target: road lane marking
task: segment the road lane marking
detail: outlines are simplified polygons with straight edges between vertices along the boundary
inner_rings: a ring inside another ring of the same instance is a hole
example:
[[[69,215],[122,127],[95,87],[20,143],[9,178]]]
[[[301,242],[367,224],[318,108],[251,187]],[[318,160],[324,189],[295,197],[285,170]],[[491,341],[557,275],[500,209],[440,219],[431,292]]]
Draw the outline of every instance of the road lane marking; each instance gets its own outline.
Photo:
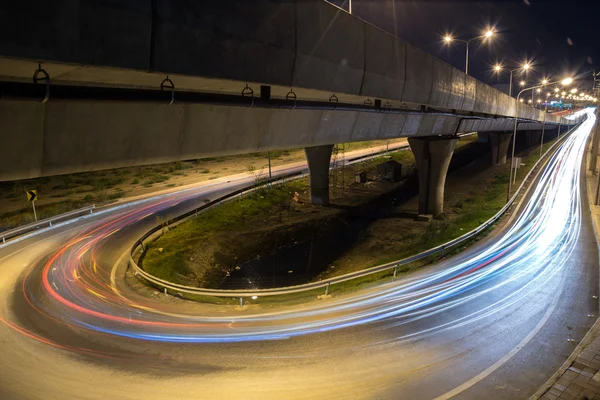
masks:
[[[515,347],[503,357],[495,363],[471,379],[456,388],[437,397],[433,400],[447,400],[463,392],[486,378],[502,366],[521,350],[533,339],[546,323],[555,310],[557,304],[563,289],[564,275],[561,281],[561,290],[554,298],[552,303],[542,318],[530,333]]]

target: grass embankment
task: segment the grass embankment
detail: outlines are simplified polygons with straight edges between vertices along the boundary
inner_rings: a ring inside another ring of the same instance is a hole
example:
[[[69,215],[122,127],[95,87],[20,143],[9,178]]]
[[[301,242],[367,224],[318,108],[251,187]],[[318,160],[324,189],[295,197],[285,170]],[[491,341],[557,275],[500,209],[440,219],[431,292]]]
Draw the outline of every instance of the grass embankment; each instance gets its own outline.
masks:
[[[215,157],[162,164],[72,174],[8,182],[0,182],[0,231],[10,229],[34,221],[31,205],[26,199],[25,191],[29,189],[37,189],[39,198],[36,202],[36,209],[39,218],[46,218],[92,204],[101,205],[109,204],[125,198],[149,194],[171,188],[212,180],[224,176],[251,171],[266,174],[267,168],[267,152],[225,157]],[[303,149],[271,151],[271,163],[273,167],[293,162],[303,161],[305,157]],[[345,144],[346,151],[381,145],[385,145],[385,140]],[[395,143],[398,139],[389,141]]]
[[[478,226],[496,213],[505,203],[508,180],[508,165],[497,167],[488,166],[489,160],[485,157],[447,177],[445,213],[437,220],[426,223],[407,218],[393,217],[404,207],[416,207],[416,198],[388,209],[388,217],[376,219],[368,228],[355,247],[341,257],[318,277],[323,280],[335,276],[404,258],[436,246],[459,236]],[[205,213],[176,227],[153,243],[143,262],[144,268],[153,275],[173,282],[193,285],[194,280],[198,285],[207,280],[194,276],[189,260],[203,251],[197,244],[210,242],[215,235],[225,236],[251,230],[257,226],[271,225],[270,235],[280,234],[281,227],[295,223],[294,214],[314,215],[316,219],[323,218],[316,215],[321,211],[329,212],[328,217],[340,211],[336,209],[290,203],[291,194],[296,191],[306,196],[307,180],[299,180],[221,207]],[[360,170],[372,172],[383,157],[331,173],[337,175],[338,197],[335,203],[357,204],[376,193],[364,194],[368,185],[357,185],[352,182],[353,174]],[[392,270],[336,285],[330,289],[336,294],[391,278]],[[272,305],[285,302],[302,302],[321,291],[312,291],[302,294],[260,299],[261,303]],[[516,188],[539,157],[536,149],[532,149],[530,155],[523,157],[524,166],[518,171]],[[414,167],[414,159],[410,151],[393,153],[393,158],[402,162],[406,171]],[[405,273],[428,264],[440,256],[435,256],[400,267],[397,272]],[[276,213],[278,223],[265,223],[265,216],[270,218]],[[465,248],[466,243],[445,254],[455,253]],[[229,245],[240,246],[244,244],[230,241]],[[218,271],[221,267],[216,263],[212,265]],[[473,137],[462,143],[473,143]],[[363,194],[362,198],[356,195],[357,191]],[[210,299],[217,302],[225,302],[218,299]],[[554,142],[545,144],[546,149]],[[371,181],[374,186],[381,182]],[[480,237],[487,235],[488,231],[482,233]],[[340,180],[345,181],[343,189]]]
[[[268,226],[282,228],[290,214],[300,210],[291,200],[295,192],[305,193],[308,187],[306,178],[284,184],[258,190],[235,200],[223,204],[217,208],[204,212],[193,218],[172,228],[158,239],[150,244],[147,252],[141,261],[146,271],[159,278],[182,284],[200,286],[219,279],[223,274],[223,262],[229,263],[237,257],[242,257],[242,251],[229,254],[241,241],[247,246],[253,246],[243,235],[250,228],[253,240],[260,241],[260,227]],[[299,222],[302,218],[296,218]]]

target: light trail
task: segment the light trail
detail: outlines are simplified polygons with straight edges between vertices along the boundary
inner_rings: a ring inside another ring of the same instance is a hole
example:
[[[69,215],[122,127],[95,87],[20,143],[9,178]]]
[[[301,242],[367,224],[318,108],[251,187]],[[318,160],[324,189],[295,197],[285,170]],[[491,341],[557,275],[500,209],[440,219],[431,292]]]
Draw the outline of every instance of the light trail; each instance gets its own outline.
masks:
[[[110,267],[101,265],[96,258],[106,239],[120,230],[145,218],[196,196],[193,191],[170,197],[136,210],[123,212],[101,225],[82,233],[60,248],[44,265],[42,278],[45,294],[52,299],[50,303],[38,295],[30,274],[23,281],[23,293],[32,307],[51,318],[73,327],[142,340],[173,342],[235,342],[283,339],[378,322],[380,329],[405,326],[407,331],[389,341],[410,340],[473,323],[500,312],[523,301],[562,273],[579,237],[581,219],[580,170],[587,140],[595,121],[593,110],[582,110],[588,119],[563,142],[547,163],[531,196],[517,220],[501,237],[472,257],[441,270],[380,286],[377,290],[357,293],[328,302],[312,304],[304,308],[267,314],[241,315],[234,314],[218,317],[163,313],[152,301],[137,302],[119,295],[110,284]],[[464,305],[466,311],[451,320],[440,318],[447,311]],[[426,319],[432,321],[426,328],[418,329],[416,323]],[[489,297],[495,299],[491,302],[481,301]]]

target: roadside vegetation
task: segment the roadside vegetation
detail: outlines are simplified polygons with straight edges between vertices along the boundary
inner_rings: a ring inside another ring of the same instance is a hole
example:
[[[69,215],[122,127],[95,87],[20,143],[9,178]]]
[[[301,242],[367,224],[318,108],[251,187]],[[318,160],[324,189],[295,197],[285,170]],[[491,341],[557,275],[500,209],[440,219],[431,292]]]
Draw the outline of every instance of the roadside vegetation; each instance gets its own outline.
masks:
[[[146,270],[159,278],[184,284],[198,286],[211,279],[213,275],[222,275],[218,264],[223,259],[243,256],[238,244],[244,243],[246,248],[251,245],[247,240],[241,239],[243,229],[255,227],[257,241],[259,236],[258,232],[265,226],[280,227],[289,219],[289,214],[300,210],[298,205],[291,200],[295,192],[305,193],[308,189],[307,182],[304,178],[268,188],[264,188],[248,194],[236,201],[227,202],[216,208],[200,214],[189,221],[178,225],[172,228],[149,246],[150,250],[146,254],[142,261]]]
[[[30,203],[26,201],[25,191],[29,189],[37,189],[39,199],[36,203],[36,210],[40,219],[49,217],[93,204],[98,206],[113,203],[128,198],[147,195],[160,191],[216,179],[220,177],[247,172],[250,165],[257,173],[267,173],[267,152],[223,157],[215,157],[162,164],[72,174],[8,182],[0,182],[0,231],[9,229],[32,222],[34,219]],[[287,163],[305,160],[303,149],[271,151],[271,163],[273,167]],[[346,151],[386,144],[384,140],[346,144]]]

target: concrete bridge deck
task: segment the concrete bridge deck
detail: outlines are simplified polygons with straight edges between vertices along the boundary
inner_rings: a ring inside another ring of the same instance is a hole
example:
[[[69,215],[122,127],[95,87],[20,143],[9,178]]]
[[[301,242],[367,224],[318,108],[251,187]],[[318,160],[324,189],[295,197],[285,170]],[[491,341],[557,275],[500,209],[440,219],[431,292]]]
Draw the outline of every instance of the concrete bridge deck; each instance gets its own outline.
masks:
[[[0,128],[5,139],[0,150],[0,181],[275,149],[324,146],[345,142],[403,137],[452,139],[460,132],[502,133],[512,131],[515,114],[520,120],[518,130],[540,130],[544,120],[547,129],[565,121],[523,104],[405,42],[321,0],[255,1],[238,0],[189,2],[182,0],[138,0],[125,2],[57,0],[51,3],[35,0],[31,2],[5,2],[0,5],[0,81],[8,82],[30,82],[39,62],[50,77],[48,99],[14,100],[7,96],[0,82]],[[100,101],[52,97],[57,85],[157,89],[168,74],[175,85],[175,103]],[[302,109],[178,102],[178,93],[193,91],[240,95],[247,83],[258,97],[260,85],[270,86],[271,98],[283,98],[292,90],[298,100],[321,100],[324,106]],[[383,105],[373,111],[338,109],[330,98],[342,103]],[[437,144],[424,146],[426,158]],[[508,135],[503,135],[502,148],[507,146]],[[438,145],[450,151],[454,146]],[[443,170],[434,173],[444,178]]]

